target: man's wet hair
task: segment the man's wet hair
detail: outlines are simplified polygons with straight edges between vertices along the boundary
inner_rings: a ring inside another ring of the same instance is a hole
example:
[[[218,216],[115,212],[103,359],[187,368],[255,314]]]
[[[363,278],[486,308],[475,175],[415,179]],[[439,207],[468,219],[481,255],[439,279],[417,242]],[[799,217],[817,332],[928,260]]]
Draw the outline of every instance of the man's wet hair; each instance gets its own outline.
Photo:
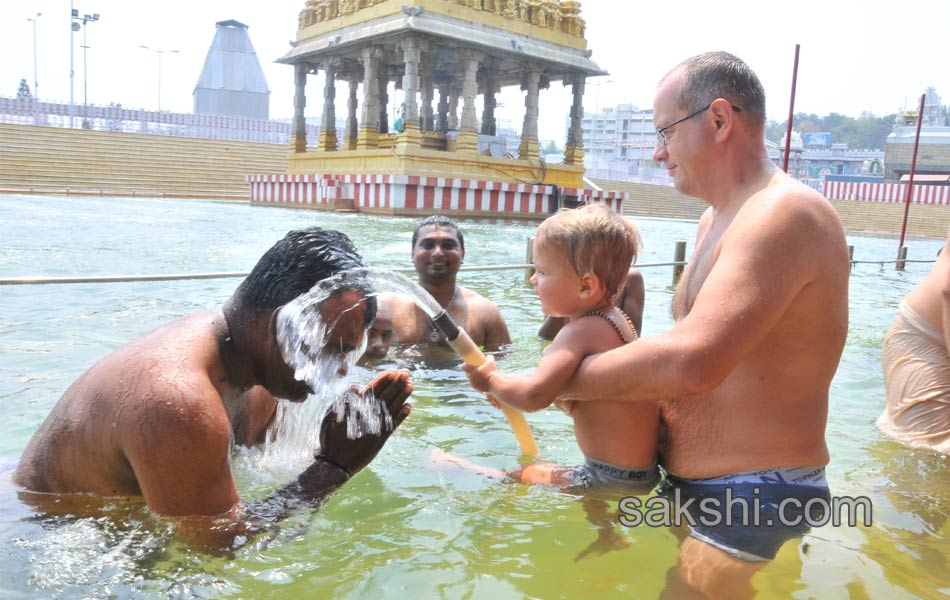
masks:
[[[244,312],[258,316],[267,314],[309,291],[316,283],[349,269],[365,268],[365,264],[349,238],[342,232],[314,227],[288,232],[285,237],[272,246],[259,260],[251,272],[236,290],[232,298],[234,306]],[[351,288],[366,294],[365,324],[369,325],[375,318],[377,307],[375,297],[368,283],[355,278],[352,282],[341,286],[332,293],[331,298]]]
[[[683,82],[679,94],[678,103],[683,110],[693,111],[698,110],[718,98],[724,98],[738,108],[755,124],[764,127],[766,119],[766,105],[764,89],[758,77],[744,61],[729,53],[720,51],[701,54],[687,59],[669,73],[683,69]]]
[[[414,251],[418,238],[418,233],[423,227],[432,226],[450,228],[454,230],[458,239],[461,250],[465,251],[463,235],[455,222],[443,215],[433,215],[426,218],[417,226],[413,232],[411,240],[412,251]]]

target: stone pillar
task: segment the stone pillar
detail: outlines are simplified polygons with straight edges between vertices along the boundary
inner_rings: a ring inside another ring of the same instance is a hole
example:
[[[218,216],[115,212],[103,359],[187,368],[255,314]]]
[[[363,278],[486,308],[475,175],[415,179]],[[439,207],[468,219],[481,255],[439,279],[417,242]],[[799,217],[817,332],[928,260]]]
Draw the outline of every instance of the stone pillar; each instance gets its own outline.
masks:
[[[448,120],[449,100],[448,85],[443,84],[439,86],[438,117],[436,127],[436,131],[445,132],[449,129]]]
[[[306,152],[307,141],[306,130],[306,123],[304,113],[306,102],[305,89],[306,83],[306,79],[309,69],[309,65],[303,63],[294,65],[295,96],[294,97],[294,115],[292,123],[291,148],[294,153],[301,153]]]
[[[572,86],[573,101],[570,113],[570,123],[566,143],[563,164],[583,165],[584,153],[582,120],[583,116],[583,98],[586,80],[586,75],[582,73],[576,73],[568,79]]]
[[[456,149],[457,153],[478,154],[477,118],[475,104],[477,92],[477,75],[479,63],[482,57],[482,53],[472,50],[463,50],[459,53],[464,65],[464,77],[462,87],[463,106]]]
[[[459,130],[458,110],[459,98],[460,96],[458,87],[454,84],[452,84],[449,89],[449,111],[447,117],[447,124],[448,130]]]
[[[336,131],[335,102],[335,86],[336,72],[339,65],[339,59],[327,59],[322,65],[325,72],[325,81],[323,114],[318,142],[318,151],[337,151],[338,143]]]
[[[496,91],[494,79],[492,75],[492,67],[489,63],[483,71],[482,83],[483,93],[483,107],[481,133],[485,135],[495,136],[496,132],[496,123],[494,113],[496,106],[496,100],[495,95]]]
[[[387,70],[385,66],[381,66],[379,75],[377,79],[378,85],[378,91],[377,96],[379,109],[378,130],[380,134],[389,134],[388,121],[389,110],[388,107],[389,102],[388,91],[389,78]]]
[[[405,70],[403,81],[403,86],[405,101],[405,110],[403,131],[398,134],[396,145],[397,151],[407,149],[411,147],[420,147],[422,138],[419,126],[419,116],[418,95],[420,83],[419,71],[421,60],[421,40],[414,36],[408,36],[401,41],[401,49],[403,54]]]
[[[358,81],[354,76],[348,80],[349,86],[348,109],[346,133],[346,138],[344,146],[347,150],[356,150],[358,137],[358,126],[357,117],[358,99],[357,95]]]
[[[433,56],[424,55],[421,65],[421,94],[422,98],[421,109],[421,130],[430,132],[434,130],[434,116],[432,104],[434,93],[434,72],[435,66]]]
[[[381,55],[381,50],[376,47],[367,47],[362,50],[362,60],[364,72],[363,87],[364,97],[362,107],[360,125],[357,140],[357,148],[361,150],[378,148],[379,121],[378,90],[379,62]]]
[[[538,134],[539,96],[539,86],[541,74],[537,67],[527,66],[522,89],[526,91],[525,102],[525,112],[519,149],[519,160],[537,159],[539,154]]]

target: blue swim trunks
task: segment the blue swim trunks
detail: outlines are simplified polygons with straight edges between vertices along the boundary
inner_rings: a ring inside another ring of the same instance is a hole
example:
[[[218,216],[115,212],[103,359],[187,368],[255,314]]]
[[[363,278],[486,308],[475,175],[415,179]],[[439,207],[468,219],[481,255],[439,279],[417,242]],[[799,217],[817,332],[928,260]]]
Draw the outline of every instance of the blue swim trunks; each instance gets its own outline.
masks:
[[[661,495],[684,507],[690,516],[691,535],[745,561],[768,561],[774,559],[784,542],[801,536],[809,531],[812,523],[823,523],[830,501],[830,493],[824,474],[824,467],[795,467],[743,473],[708,479],[684,479],[669,475],[659,491]]]
[[[573,492],[583,492],[588,490],[608,487],[651,490],[659,480],[659,468],[655,465],[642,469],[632,469],[616,465],[587,457],[584,465],[575,467],[570,474],[571,482],[569,490]]]

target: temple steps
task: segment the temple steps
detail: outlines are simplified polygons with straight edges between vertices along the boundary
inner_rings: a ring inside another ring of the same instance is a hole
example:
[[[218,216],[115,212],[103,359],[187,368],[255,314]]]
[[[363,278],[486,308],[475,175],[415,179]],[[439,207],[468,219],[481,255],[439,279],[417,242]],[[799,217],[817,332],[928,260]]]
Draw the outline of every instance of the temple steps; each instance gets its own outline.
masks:
[[[289,150],[287,145],[249,142],[20,125],[0,124],[0,190],[9,192],[135,196],[160,196],[248,200],[249,189],[244,177],[249,174],[286,172]]]

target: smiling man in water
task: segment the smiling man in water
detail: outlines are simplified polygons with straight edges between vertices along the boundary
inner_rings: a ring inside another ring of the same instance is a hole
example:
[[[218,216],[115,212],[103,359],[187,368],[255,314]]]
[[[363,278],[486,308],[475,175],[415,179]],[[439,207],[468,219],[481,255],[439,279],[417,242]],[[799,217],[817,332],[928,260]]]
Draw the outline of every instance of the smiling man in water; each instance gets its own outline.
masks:
[[[455,323],[466,331],[476,344],[491,350],[497,349],[511,342],[507,326],[497,306],[491,301],[474,291],[457,284],[456,278],[465,256],[464,238],[456,223],[443,215],[433,215],[423,220],[416,228],[412,236],[412,261],[418,276],[418,282],[448,313]],[[424,312],[405,296],[397,296],[389,301],[393,316],[393,330],[399,343],[410,344],[445,345],[444,338]]]
[[[230,470],[231,445],[261,442],[277,408],[274,397],[301,402],[313,391],[296,378],[281,353],[276,334],[277,311],[317,283],[343,270],[365,266],[348,238],[340,232],[315,228],[291,232],[267,251],[225,305],[179,318],[130,342],[98,362],[68,388],[29,443],[15,473],[15,482],[29,491],[59,493],[88,493],[103,496],[140,496],[154,512],[171,517],[198,516],[223,518],[225,526],[215,520],[216,540],[226,542],[256,518],[282,518],[292,507],[318,502],[370,462],[411,409],[406,400],[413,389],[407,371],[386,371],[366,387],[383,409],[392,414],[393,428],[352,440],[346,437],[348,414],[339,420],[332,411],[321,425],[319,455],[298,478],[261,503],[242,505]],[[365,330],[372,322],[377,308],[369,290],[354,285],[337,290],[318,306],[324,322],[331,324],[323,346],[327,354],[347,354],[362,346]]]

